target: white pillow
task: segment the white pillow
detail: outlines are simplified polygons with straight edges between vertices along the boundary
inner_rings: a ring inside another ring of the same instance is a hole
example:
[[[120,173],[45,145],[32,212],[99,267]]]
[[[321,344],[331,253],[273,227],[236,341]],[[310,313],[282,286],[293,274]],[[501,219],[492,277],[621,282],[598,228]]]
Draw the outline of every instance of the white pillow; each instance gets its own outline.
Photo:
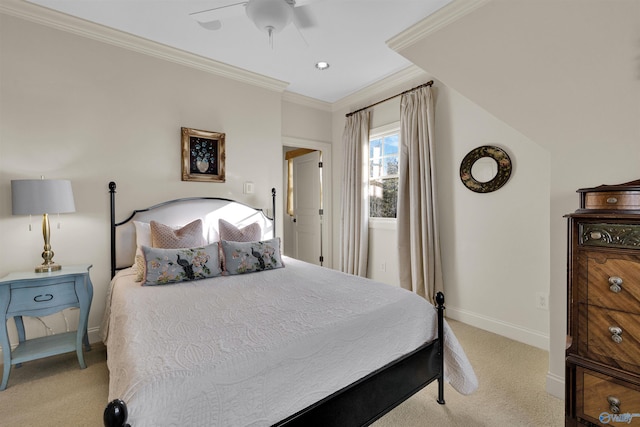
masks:
[[[133,221],[136,233],[136,248],[135,261],[132,267],[136,273],[136,282],[140,282],[143,280],[145,269],[145,265],[144,256],[141,247],[146,246],[151,247],[151,234],[150,223],[137,221]]]
[[[137,221],[133,221],[136,233],[136,243],[137,247],[143,246],[151,246],[151,236],[150,223],[143,222]]]

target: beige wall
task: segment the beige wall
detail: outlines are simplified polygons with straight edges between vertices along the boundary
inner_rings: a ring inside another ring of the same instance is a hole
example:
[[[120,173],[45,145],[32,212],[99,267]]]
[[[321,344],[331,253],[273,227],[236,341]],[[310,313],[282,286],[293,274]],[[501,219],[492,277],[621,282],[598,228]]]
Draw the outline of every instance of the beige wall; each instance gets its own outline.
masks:
[[[549,294],[549,235],[543,232],[524,236],[532,228],[549,229],[549,157],[548,152],[467,99],[436,80],[433,87],[435,98],[435,148],[438,202],[446,302],[448,316],[544,349],[549,347],[549,312],[536,307],[537,294]],[[512,158],[513,172],[511,179],[501,190],[487,194],[477,194],[464,187],[459,178],[460,162],[469,151],[481,145],[496,145],[506,150]],[[394,224],[370,226],[368,277],[398,286],[397,236]],[[425,72],[413,72],[417,75],[403,83],[378,91],[373,87],[368,90],[369,97],[342,101],[343,108],[334,114],[334,163],[342,165],[341,133],[344,126],[344,113],[401,92],[431,79]],[[396,98],[372,108],[372,128],[399,120],[400,99]]]
[[[522,193],[517,200],[532,199],[536,203],[550,203],[550,226],[531,224],[518,236],[523,242],[546,233],[550,237],[549,263],[551,356],[547,387],[554,395],[563,396],[565,334],[566,330],[566,223],[562,216],[578,208],[577,189],[605,184],[615,184],[638,179],[640,155],[640,67],[637,44],[640,39],[640,3],[635,0],[568,0],[562,1],[540,0],[490,0],[478,9],[441,28],[430,29],[428,20],[424,22],[422,37],[415,36],[422,30],[417,29],[411,42],[404,45],[392,41],[402,54],[446,84],[550,153],[550,170],[538,176],[542,186],[549,179],[549,195]],[[497,204],[494,211],[499,212],[502,206]]]
[[[89,323],[92,339],[96,338],[104,307],[109,277],[109,225],[107,184],[111,179],[117,182],[117,217],[121,219],[134,208],[144,207],[171,198],[200,195],[234,198],[257,207],[270,207],[270,188],[281,186],[281,93],[228,79],[6,15],[0,14],[1,63],[0,67],[0,237],[0,277],[12,271],[29,270],[40,263],[43,244],[39,218],[33,218],[34,231],[28,232],[29,217],[11,215],[10,180],[41,177],[71,179],[78,212],[60,216],[62,228],[56,229],[57,218],[52,217],[52,243],[56,261],[62,265],[92,263],[91,275],[95,292]],[[181,182],[181,126],[226,133],[226,183]],[[63,315],[52,315],[45,320],[55,333],[65,327]],[[34,320],[27,325],[27,333],[45,333],[44,325]],[[255,183],[255,193],[247,196],[242,191],[244,180]]]

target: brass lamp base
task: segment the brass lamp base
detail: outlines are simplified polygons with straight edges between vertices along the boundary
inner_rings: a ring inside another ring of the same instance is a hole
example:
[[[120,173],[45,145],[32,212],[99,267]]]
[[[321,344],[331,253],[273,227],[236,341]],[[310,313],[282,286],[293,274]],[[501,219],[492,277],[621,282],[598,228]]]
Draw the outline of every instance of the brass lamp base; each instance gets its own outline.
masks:
[[[51,249],[50,240],[50,227],[49,223],[48,214],[44,213],[43,216],[42,226],[44,242],[44,249],[42,253],[43,263],[35,268],[35,273],[45,273],[50,272],[57,271],[61,270],[62,266],[58,264],[56,264],[53,260],[54,253]]]
[[[61,270],[62,266],[54,263],[54,264],[45,265],[45,264],[40,265],[35,268],[35,272],[38,273],[44,273],[57,271]]]

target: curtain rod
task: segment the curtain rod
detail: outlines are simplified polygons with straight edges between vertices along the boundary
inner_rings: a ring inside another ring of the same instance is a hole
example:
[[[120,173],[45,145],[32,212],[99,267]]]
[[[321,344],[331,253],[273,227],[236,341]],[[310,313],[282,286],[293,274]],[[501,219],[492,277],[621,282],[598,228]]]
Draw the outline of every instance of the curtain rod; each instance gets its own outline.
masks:
[[[428,82],[415,87],[398,94],[392,96],[380,101],[374,103],[368,106],[364,107],[352,112],[345,115],[347,117],[348,117],[359,112],[385,102],[397,97],[421,88],[424,87],[428,86],[432,86],[434,82],[432,80]]]

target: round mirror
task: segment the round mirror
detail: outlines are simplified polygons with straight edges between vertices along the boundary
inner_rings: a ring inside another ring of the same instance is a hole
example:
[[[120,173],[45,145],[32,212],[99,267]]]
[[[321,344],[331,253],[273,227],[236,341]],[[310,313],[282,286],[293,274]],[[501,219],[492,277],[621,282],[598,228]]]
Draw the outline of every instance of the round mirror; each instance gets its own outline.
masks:
[[[460,176],[463,183],[466,187],[475,192],[482,193],[486,193],[495,191],[505,185],[510,176],[512,167],[510,158],[504,150],[494,146],[481,146],[469,152],[464,158],[460,167]]]
[[[493,159],[488,157],[478,159],[471,167],[471,174],[473,178],[477,181],[481,183],[485,183],[489,182],[494,179],[497,174],[498,170],[498,166],[497,162]]]

